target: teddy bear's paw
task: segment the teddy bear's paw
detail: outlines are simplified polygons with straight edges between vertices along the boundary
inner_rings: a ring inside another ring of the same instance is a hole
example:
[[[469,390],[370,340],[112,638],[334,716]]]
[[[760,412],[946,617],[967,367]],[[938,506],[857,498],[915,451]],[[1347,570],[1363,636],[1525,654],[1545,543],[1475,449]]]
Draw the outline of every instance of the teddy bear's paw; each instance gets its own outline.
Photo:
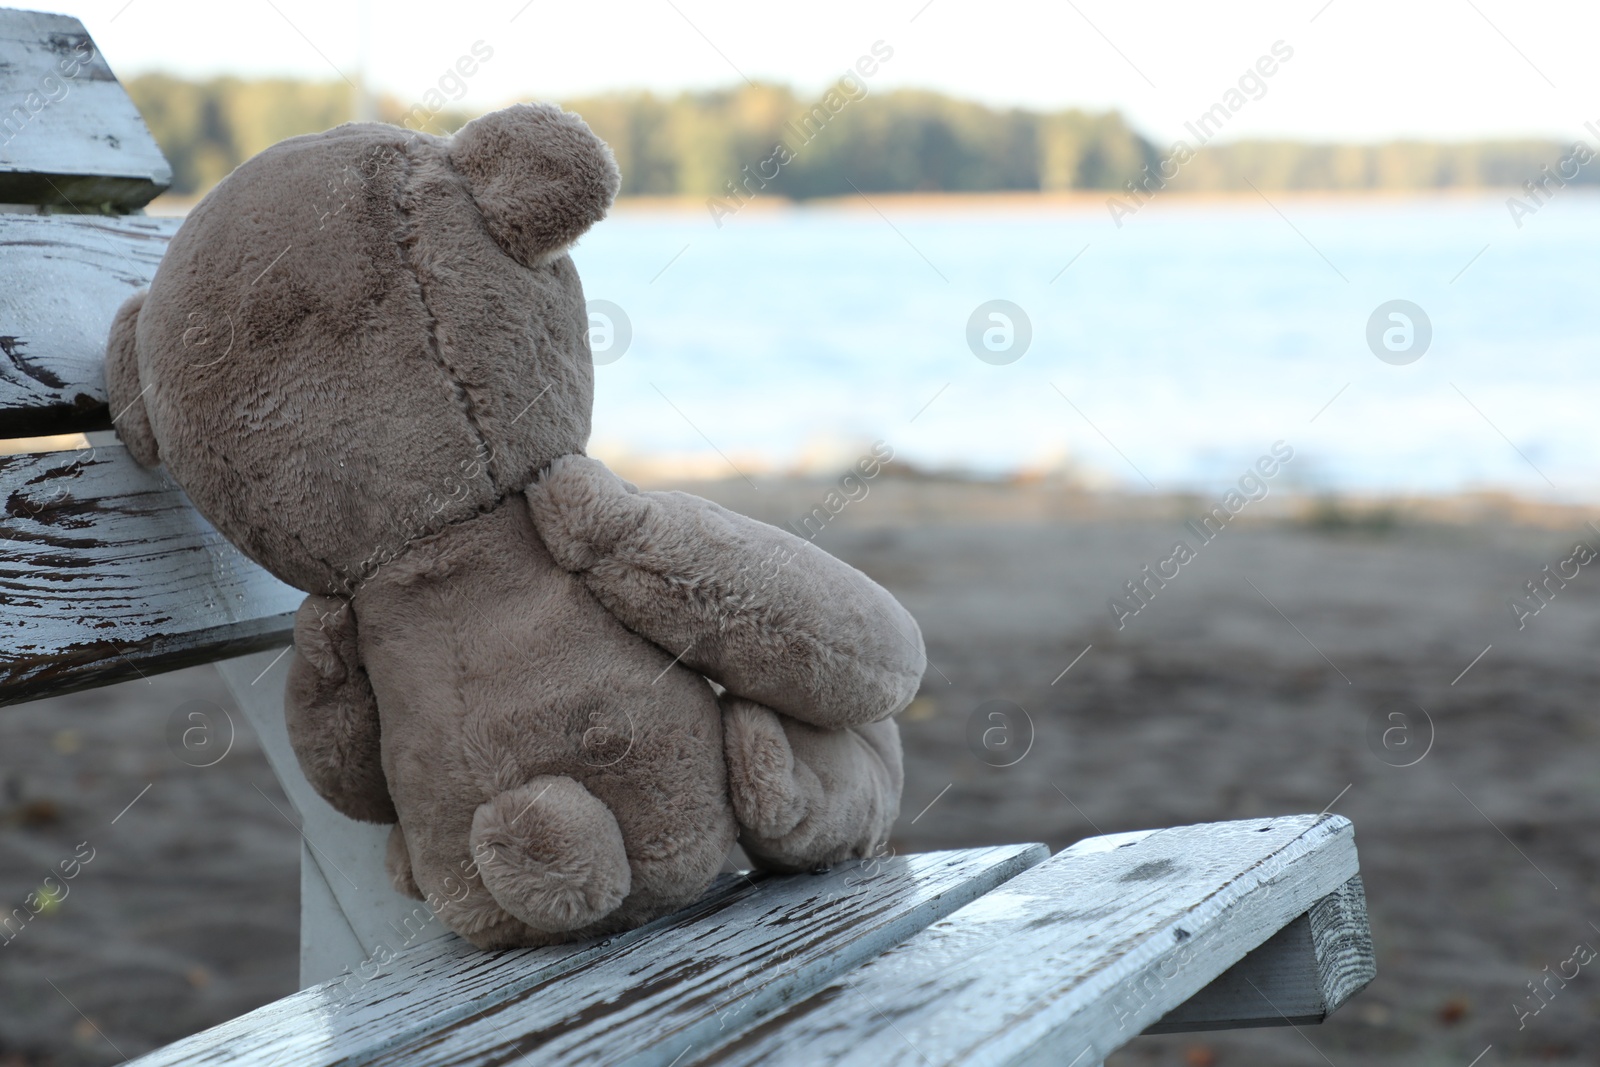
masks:
[[[794,873],[832,866],[848,860],[880,855],[897,816],[902,777],[897,727],[892,720],[839,730],[821,729],[747,702],[724,698],[725,736],[758,731],[763,745],[776,755],[779,733],[793,768],[788,778],[803,816],[786,827],[787,819],[763,824],[749,814],[736,784],[733,802],[744,830],[739,842],[757,864],[769,870]],[[744,757],[744,770],[740,769],[739,747],[729,740],[729,780],[736,783],[764,760]],[[768,774],[769,782],[783,783],[782,774]],[[765,762],[776,768],[776,759],[770,755]],[[741,738],[740,747],[748,747],[748,738]]]
[[[803,821],[809,809],[808,797],[816,794],[820,788],[811,769],[797,762],[778,715],[762,705],[747,700],[723,697],[724,713],[724,742],[732,803],[740,826],[759,837],[773,840],[788,835]]]
[[[484,885],[506,911],[536,930],[554,932],[572,931],[596,922],[617,908],[631,890],[631,874],[620,828],[612,812],[578,782],[561,776],[540,776],[481,805],[474,814],[471,838],[473,854]]]
[[[391,829],[387,843],[385,861],[385,867],[392,886],[400,894],[419,900],[426,900],[425,896],[415,880],[408,847],[400,824],[396,823]]]
[[[381,763],[381,727],[374,697],[364,671],[342,669],[337,683],[308,657],[297,635],[285,691],[285,723],[290,744],[308,781],[329,804],[350,818],[368,822],[393,823],[397,818]],[[321,649],[332,657],[329,645]]]
[[[147,386],[141,387],[135,329],[149,290],[141,290],[128,298],[117,311],[111,326],[105,359],[105,379],[111,410],[117,413],[112,420],[118,437],[141,466],[154,467],[161,463],[159,445],[155,437],[144,398]]]

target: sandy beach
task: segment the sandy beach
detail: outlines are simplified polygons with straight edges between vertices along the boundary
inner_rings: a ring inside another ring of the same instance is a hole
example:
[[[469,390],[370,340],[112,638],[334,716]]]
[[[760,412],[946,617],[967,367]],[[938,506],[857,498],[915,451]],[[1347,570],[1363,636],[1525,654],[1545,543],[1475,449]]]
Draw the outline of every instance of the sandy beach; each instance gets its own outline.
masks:
[[[1197,498],[1100,496],[1057,482],[999,483],[891,476],[832,518],[816,540],[898,594],[924,627],[931,663],[919,698],[902,717],[908,779],[893,848],[904,852],[1036,839],[1057,849],[1093,833],[1330,809],[1354,820],[1378,955],[1378,981],[1325,1026],[1144,1038],[1107,1062],[1114,1065],[1454,1065],[1528,1063],[1593,1066],[1600,1043],[1600,980],[1587,969],[1541,1002],[1524,985],[1600,939],[1600,732],[1593,709],[1599,686],[1600,580],[1585,568],[1519,624],[1510,602],[1584,541],[1600,547],[1586,511],[1492,498],[1344,503],[1269,498],[1223,530],[1119,629],[1107,601],[1162,558],[1204,507]],[[213,670],[207,667],[0,711],[0,903],[16,907],[49,870],[89,849],[66,899],[0,946],[0,1066],[109,1065],[293,991],[296,979],[299,841],[290,809],[241,716],[231,752],[207,769],[181,764],[165,742],[168,717],[187,700],[230,703]],[[827,481],[764,482],[759,491],[737,480],[685,486],[759,518],[783,523],[807,512],[829,490]],[[1032,723],[1031,749],[1013,767],[991,768],[969,751],[965,733],[973,711],[990,699],[1016,703]],[[1404,714],[1416,744],[1399,750],[1374,742],[1392,713]]]

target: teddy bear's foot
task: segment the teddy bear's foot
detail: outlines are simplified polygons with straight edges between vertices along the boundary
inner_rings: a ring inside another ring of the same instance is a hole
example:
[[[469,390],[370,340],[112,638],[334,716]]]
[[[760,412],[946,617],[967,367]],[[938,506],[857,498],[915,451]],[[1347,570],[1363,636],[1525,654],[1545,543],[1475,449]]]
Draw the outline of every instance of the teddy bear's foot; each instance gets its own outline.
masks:
[[[630,891],[631,874],[620,828],[611,811],[578,782],[562,776],[539,776],[480,805],[474,816],[471,837],[472,853],[484,885],[504,910],[537,931],[566,932],[595,923],[617,908]]]
[[[765,868],[790,872],[813,870],[854,858],[866,858],[885,845],[896,815],[903,778],[897,728],[892,720],[838,730],[821,729],[781,715],[753,701],[722,697],[731,799],[742,830],[740,842],[750,857]]]

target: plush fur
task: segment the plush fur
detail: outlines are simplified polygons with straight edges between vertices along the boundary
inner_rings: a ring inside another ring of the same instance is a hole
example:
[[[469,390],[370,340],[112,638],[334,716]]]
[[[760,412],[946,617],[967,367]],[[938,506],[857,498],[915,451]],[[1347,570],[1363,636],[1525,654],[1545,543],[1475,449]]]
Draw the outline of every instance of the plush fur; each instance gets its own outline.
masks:
[[[550,106],[518,106],[477,119],[447,139],[366,123],[284,141],[244,164],[194,208],[149,287],[118,312],[107,347],[107,384],[118,431],[140,463],[165,463],[199,510],[254,561],[309,594],[297,617],[285,712],[296,755],[315,789],[350,818],[393,823],[386,864],[397,891],[428,900],[451,928],[484,948],[547,944],[627,929],[691,902],[708,885],[737,836],[759,862],[785,871],[816,868],[881,848],[897,813],[902,767],[892,716],[913,698],[926,662],[916,622],[875,582],[796,537],[682,493],[642,493],[585,455],[593,391],[584,293],[566,249],[607,211],[619,183],[610,152],[577,117]]]

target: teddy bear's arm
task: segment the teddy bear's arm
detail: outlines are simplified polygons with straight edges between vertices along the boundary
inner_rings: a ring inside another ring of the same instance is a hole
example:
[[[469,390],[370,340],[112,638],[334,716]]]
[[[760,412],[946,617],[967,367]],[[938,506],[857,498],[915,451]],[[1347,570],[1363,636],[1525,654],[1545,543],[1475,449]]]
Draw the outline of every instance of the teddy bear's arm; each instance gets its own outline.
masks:
[[[340,597],[308,596],[296,614],[294,641],[285,698],[286,719],[292,748],[309,782],[330,805],[351,818],[369,822],[394,823],[397,819],[381,764],[379,718],[374,694],[357,652],[356,625],[352,604]]]
[[[721,698],[730,795],[741,829],[740,842],[749,856],[765,869],[794,872],[830,866],[850,858],[881,858],[898,813],[904,776],[901,744],[894,719],[846,729],[818,729],[746,700],[725,695]]]
[[[158,445],[152,429],[145,397],[149,386],[142,386],[137,351],[137,323],[149,290],[142,290],[127,298],[115,315],[109,335],[105,360],[105,374],[109,404],[116,432],[136,462],[145,467],[155,467],[161,462]]]
[[[916,694],[926,662],[920,628],[894,597],[863,574],[797,536],[683,492],[639,492],[589,457],[570,455],[559,458],[526,493],[536,528],[559,564],[582,577],[593,594],[627,626],[726,688],[729,692],[815,726],[836,728],[877,722],[903,709]]]

